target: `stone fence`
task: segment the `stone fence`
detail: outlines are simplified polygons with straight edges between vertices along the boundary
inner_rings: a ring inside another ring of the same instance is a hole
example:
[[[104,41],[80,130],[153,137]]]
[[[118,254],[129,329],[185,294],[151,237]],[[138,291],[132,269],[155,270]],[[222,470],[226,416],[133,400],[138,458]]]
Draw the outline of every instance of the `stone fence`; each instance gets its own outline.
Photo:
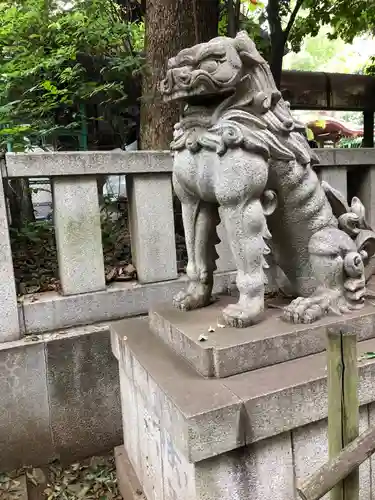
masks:
[[[10,178],[51,178],[59,272],[62,292],[48,292],[17,298],[3,185],[0,181],[0,395],[2,403],[0,409],[0,470],[16,468],[26,464],[38,465],[47,463],[56,458],[71,460],[108,450],[122,443],[122,421],[117,361],[111,353],[108,324],[111,320],[148,313],[150,306],[169,301],[184,285],[185,277],[177,272],[172,190],[171,183],[172,156],[167,152],[117,152],[104,152],[8,154],[1,165],[0,172],[5,182]],[[132,254],[139,281],[114,283],[106,287],[105,279],[97,185],[97,176],[126,174]],[[368,221],[375,227],[375,196],[371,193],[375,186],[375,149],[346,150],[326,150],[318,150],[321,160],[318,172],[320,177],[351,197],[359,194],[367,210]],[[218,247],[219,259],[215,287],[219,290],[227,288],[234,280],[232,259],[223,230],[218,226],[222,241]]]
[[[171,177],[172,155],[167,152],[97,152],[36,153],[8,153],[0,171],[4,179],[20,177],[26,178],[51,177],[54,207],[54,218],[59,270],[62,292],[46,292],[17,300],[7,219],[6,204],[2,184],[0,188],[0,327],[0,342],[20,339],[25,333],[43,333],[76,326],[108,321],[146,313],[151,303],[167,301],[184,285],[184,277],[177,273]],[[127,185],[132,252],[138,276],[138,282],[116,283],[106,287],[105,280],[97,186],[97,175],[125,175]],[[321,160],[318,170],[318,175],[350,198],[355,194],[360,197],[366,208],[368,222],[375,226],[375,163],[375,149],[325,149],[317,150]],[[218,248],[219,255],[216,290],[228,287],[233,279],[231,253],[226,243],[223,231],[219,225],[219,235],[222,240]]]

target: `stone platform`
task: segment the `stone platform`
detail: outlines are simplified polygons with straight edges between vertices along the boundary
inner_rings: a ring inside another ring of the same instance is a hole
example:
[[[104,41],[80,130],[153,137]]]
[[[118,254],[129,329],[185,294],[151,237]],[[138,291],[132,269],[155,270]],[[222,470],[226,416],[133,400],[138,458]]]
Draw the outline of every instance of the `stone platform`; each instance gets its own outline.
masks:
[[[203,376],[220,378],[258,369],[264,367],[318,353],[325,350],[327,328],[333,325],[339,326],[344,324],[351,327],[357,334],[359,341],[375,337],[375,308],[371,305],[357,312],[343,316],[327,316],[321,320],[310,325],[293,325],[282,320],[282,307],[288,303],[273,299],[268,299],[265,320],[257,325],[242,329],[227,327],[223,328],[224,324],[221,313],[222,309],[229,304],[237,301],[236,297],[220,296],[213,305],[196,311],[182,312],[170,306],[168,307],[151,309],[149,316],[149,323],[151,331],[158,336],[178,354],[187,361]]]
[[[375,352],[375,308],[370,306],[358,313],[342,317],[328,317],[313,325],[295,326],[282,322],[280,309],[271,309],[266,320],[260,325],[242,330],[220,327],[220,308],[233,298],[224,297],[213,305],[199,311],[184,313],[169,308],[152,310],[148,319],[122,320],[111,325],[112,349],[119,363],[124,436],[125,459],[119,459],[118,473],[124,490],[129,487],[127,477],[137,477],[143,493],[148,500],[268,500],[296,500],[295,485],[322,464],[328,456],[326,432],[327,404],[327,384],[325,338],[327,326],[344,322],[356,331],[360,340],[359,352]],[[375,423],[375,359],[360,360],[360,431]],[[375,488],[375,461],[372,468],[369,460],[360,467],[361,487],[361,500],[371,500],[371,490]],[[201,335],[207,336],[207,340],[199,341]]]

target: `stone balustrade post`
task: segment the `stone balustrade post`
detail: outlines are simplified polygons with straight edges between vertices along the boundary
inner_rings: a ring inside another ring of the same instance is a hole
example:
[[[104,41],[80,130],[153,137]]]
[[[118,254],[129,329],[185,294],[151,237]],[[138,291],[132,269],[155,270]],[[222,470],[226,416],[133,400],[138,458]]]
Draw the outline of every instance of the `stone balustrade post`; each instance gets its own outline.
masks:
[[[366,210],[366,219],[370,226],[375,229],[375,164],[373,167],[372,165],[365,168],[365,172],[361,177],[361,184],[359,190],[358,196],[364,205]]]
[[[321,181],[325,181],[329,184],[335,189],[339,191],[345,198],[347,200],[348,195],[347,182],[347,170],[346,166],[336,165],[329,166],[321,165],[319,173],[319,177]]]
[[[6,208],[6,201],[4,193],[2,172],[3,160],[0,158],[0,308],[1,312],[0,317],[0,343],[20,339],[20,330],[15,282],[13,265]]]
[[[130,175],[126,177],[129,206],[129,218],[133,261],[137,270],[138,279],[140,283],[148,283],[169,280],[177,278],[176,250],[172,192],[171,178],[170,174],[159,173],[157,174],[148,174]]]
[[[105,282],[104,263],[101,233],[100,214],[96,178],[92,176],[79,176],[75,177],[57,177],[53,179],[54,218],[59,270],[63,295],[71,295],[97,291],[105,289]]]

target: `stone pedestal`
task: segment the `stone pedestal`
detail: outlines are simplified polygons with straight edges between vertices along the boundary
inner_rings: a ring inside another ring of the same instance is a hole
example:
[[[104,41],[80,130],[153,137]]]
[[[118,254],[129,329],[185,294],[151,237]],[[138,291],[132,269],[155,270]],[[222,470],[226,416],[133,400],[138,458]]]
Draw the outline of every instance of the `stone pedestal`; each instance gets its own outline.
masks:
[[[119,482],[125,496],[134,491],[150,500],[268,500],[288,500],[296,498],[295,481],[303,480],[327,459],[327,385],[325,339],[327,326],[343,321],[358,333],[360,352],[375,351],[375,309],[370,307],[342,318],[328,317],[312,325],[289,325],[281,319],[280,304],[272,303],[264,323],[242,330],[221,327],[220,311],[224,305],[235,298],[222,297],[215,304],[202,310],[184,313],[168,308],[151,310],[148,319],[123,320],[112,325],[112,348],[119,364],[124,434],[124,447],[117,452]],[[374,360],[366,359],[360,362],[360,377],[361,431],[375,418]],[[375,483],[375,469],[368,460],[361,467],[361,500],[370,500],[372,487]]]

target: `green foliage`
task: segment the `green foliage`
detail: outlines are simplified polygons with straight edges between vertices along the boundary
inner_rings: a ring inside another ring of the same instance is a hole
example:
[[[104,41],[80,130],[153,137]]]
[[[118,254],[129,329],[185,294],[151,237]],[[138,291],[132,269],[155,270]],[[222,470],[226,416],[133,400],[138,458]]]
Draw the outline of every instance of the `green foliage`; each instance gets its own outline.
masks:
[[[70,4],[55,0],[0,0],[0,146],[11,140],[15,149],[24,149],[28,143],[40,143],[42,139],[53,143],[60,134],[78,130],[81,125],[81,114],[82,104],[108,104],[127,107],[126,83],[140,66],[140,59],[137,55],[143,44],[143,24],[132,24],[123,20],[119,6],[111,0],[78,0]]]
[[[338,146],[340,148],[358,148],[362,147],[363,139],[362,137],[357,137],[355,138],[343,138],[339,141]]]
[[[368,55],[360,50],[361,47],[345,43],[341,38],[333,39],[329,39],[333,29],[327,26],[323,26],[316,37],[306,36],[302,42],[301,49],[298,53],[290,52],[284,59],[283,69],[288,69],[308,71],[321,71],[346,73],[361,72],[367,63]]]
[[[318,44],[313,57],[301,58],[300,64],[307,70],[313,70],[317,58],[319,63],[338,53],[344,46],[345,42],[351,43],[354,37],[366,33],[375,33],[375,0],[269,0],[263,3],[257,0],[240,0],[242,5],[239,28],[246,29],[259,46],[264,56],[270,58],[272,51],[277,51],[278,46],[285,47],[286,51],[300,52],[302,45],[305,40],[312,46]],[[227,18],[226,13],[221,17],[220,30],[221,35],[226,33]],[[316,38],[324,25],[324,37]],[[375,61],[370,70],[375,73]],[[335,38],[341,38],[337,42],[331,43]],[[227,5],[227,1],[222,0],[222,5]],[[238,0],[233,0],[235,4]]]

